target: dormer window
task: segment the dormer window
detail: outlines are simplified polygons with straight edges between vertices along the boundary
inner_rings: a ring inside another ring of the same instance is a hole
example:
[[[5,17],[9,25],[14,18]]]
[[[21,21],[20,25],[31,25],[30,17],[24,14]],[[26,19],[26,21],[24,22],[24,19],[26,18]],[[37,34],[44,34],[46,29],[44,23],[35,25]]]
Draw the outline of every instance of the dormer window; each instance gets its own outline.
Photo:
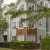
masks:
[[[24,10],[24,4],[23,4],[21,5],[20,6],[20,10]]]
[[[34,5],[30,6],[29,5],[29,10],[33,11],[34,9]]]

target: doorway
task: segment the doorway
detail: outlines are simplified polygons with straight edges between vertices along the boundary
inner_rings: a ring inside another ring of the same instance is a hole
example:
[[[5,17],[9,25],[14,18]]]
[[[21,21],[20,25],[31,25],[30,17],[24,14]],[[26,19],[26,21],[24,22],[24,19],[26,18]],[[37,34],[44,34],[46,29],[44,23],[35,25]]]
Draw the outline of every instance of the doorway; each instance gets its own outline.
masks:
[[[7,35],[4,35],[3,38],[4,38],[4,42],[7,42]]]

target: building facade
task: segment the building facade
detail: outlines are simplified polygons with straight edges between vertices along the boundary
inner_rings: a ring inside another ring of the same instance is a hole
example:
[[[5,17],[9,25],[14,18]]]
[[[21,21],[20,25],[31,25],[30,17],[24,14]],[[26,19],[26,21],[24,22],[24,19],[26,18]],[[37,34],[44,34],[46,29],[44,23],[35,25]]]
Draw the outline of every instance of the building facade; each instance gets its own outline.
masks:
[[[6,19],[7,23],[8,21],[9,27],[6,31],[6,32],[3,33],[3,35],[2,40],[3,38],[2,42],[9,42],[13,40],[22,41],[33,41],[37,43],[40,43],[40,39],[44,37],[45,37],[50,34],[50,22],[49,24],[50,18],[45,19],[47,18],[43,18],[38,21],[33,25],[33,24],[27,21],[23,22],[22,24],[21,19],[21,18],[25,18],[30,17],[25,14],[23,14],[17,17],[12,20],[10,18],[11,15],[4,15],[4,13],[11,9],[8,5],[5,5],[4,8],[3,14]],[[50,2],[47,0],[18,0],[15,4],[16,8],[14,9],[19,10],[19,9],[22,10],[37,10],[41,8],[41,6],[46,6],[44,7],[50,8]],[[27,30],[28,25],[29,26],[33,27],[29,30]],[[35,3],[36,3],[36,4],[35,5]],[[34,16],[34,13],[33,14]],[[1,40],[0,39],[0,41],[1,41]]]

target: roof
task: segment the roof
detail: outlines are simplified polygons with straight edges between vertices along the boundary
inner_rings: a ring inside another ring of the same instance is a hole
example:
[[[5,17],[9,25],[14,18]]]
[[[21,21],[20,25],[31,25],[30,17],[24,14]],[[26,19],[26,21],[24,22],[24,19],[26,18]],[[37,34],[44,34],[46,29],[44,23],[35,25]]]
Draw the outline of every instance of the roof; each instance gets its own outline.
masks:
[[[18,0],[16,4],[17,6],[21,0]],[[25,0],[26,2],[28,1],[26,0]]]
[[[36,0],[24,0],[27,2],[36,3]],[[18,0],[16,4],[17,6],[21,0]]]

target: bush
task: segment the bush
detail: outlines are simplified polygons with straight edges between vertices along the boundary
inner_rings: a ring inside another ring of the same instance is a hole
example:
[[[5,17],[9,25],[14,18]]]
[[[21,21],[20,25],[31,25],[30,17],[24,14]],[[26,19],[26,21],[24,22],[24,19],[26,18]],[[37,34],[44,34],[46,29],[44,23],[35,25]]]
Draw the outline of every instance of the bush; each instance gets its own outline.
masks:
[[[0,47],[9,48],[10,48],[10,42],[0,42]]]
[[[42,39],[41,40],[41,44],[40,42],[41,50],[50,50],[50,37],[46,37]]]
[[[35,42],[27,42],[21,41],[23,42],[19,41],[11,41],[10,45],[11,43],[11,48],[16,49],[21,49],[19,48],[24,49],[31,49],[35,48],[34,43]]]

